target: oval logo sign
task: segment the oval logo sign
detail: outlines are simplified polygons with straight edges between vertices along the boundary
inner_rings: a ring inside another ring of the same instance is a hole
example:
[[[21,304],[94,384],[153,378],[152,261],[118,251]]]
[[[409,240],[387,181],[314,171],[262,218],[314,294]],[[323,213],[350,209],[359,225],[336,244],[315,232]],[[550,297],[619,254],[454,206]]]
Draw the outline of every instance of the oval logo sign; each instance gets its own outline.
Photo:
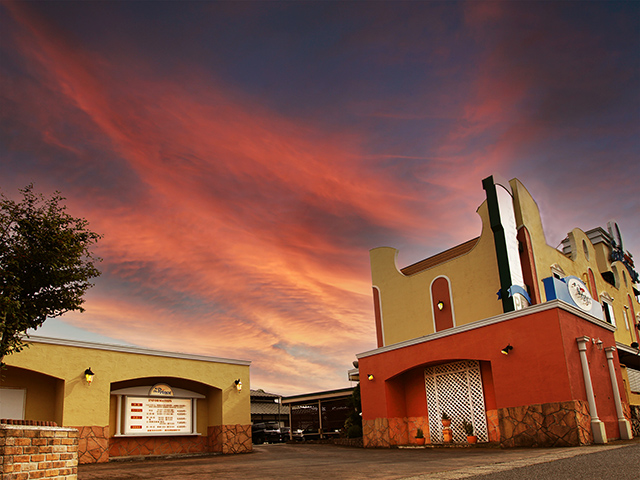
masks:
[[[156,384],[156,385],[152,387],[149,393],[150,396],[173,396],[173,392],[170,386],[166,384]]]

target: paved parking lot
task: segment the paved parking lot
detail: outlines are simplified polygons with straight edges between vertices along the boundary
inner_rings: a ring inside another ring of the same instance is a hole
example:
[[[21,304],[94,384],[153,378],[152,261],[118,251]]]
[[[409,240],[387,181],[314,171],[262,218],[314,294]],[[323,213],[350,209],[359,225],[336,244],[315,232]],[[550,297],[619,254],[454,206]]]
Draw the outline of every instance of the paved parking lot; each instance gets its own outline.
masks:
[[[497,473],[582,455],[606,452],[625,447],[640,451],[640,441],[609,445],[556,449],[513,449],[483,448],[367,449],[343,447],[329,445],[281,444],[254,446],[254,453],[241,455],[219,455],[200,457],[114,462],[103,464],[80,465],[78,476],[79,480],[145,480],[170,479],[174,480],[237,479],[249,480],[278,479],[309,480],[392,479],[422,478],[426,479],[451,478],[466,478],[480,474]]]

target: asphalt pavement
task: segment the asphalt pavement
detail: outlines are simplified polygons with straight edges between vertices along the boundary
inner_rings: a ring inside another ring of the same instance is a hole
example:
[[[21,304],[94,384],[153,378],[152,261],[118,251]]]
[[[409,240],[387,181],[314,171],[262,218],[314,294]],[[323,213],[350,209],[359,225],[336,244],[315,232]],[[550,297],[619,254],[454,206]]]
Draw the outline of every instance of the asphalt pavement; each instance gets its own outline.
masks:
[[[261,479],[329,480],[456,480],[460,479],[475,480],[544,480],[549,479],[584,480],[613,478],[623,480],[640,479],[640,439],[604,445],[549,449],[503,449],[480,446],[455,448],[423,448],[365,449],[330,445],[282,444],[254,446],[253,453],[237,455],[214,455],[193,457],[119,461],[102,464],[79,465],[78,480],[154,480],[161,479],[184,480],[232,479],[255,480]]]

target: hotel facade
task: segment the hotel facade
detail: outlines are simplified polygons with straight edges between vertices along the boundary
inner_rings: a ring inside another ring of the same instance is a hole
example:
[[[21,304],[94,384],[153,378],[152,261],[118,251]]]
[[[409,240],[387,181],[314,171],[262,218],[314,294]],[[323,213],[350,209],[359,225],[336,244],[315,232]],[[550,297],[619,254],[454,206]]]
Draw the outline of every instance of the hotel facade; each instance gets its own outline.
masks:
[[[471,425],[479,442],[493,442],[505,446],[567,446],[606,442],[640,435],[640,373],[638,279],[630,254],[624,250],[620,230],[616,223],[589,231],[571,230],[559,249],[547,245],[538,207],[524,185],[517,179],[507,181],[490,176],[482,182],[487,197],[477,211],[483,223],[479,237],[402,269],[396,265],[397,249],[387,247],[375,248],[370,253],[377,341],[377,349],[357,354],[362,400],[364,447],[387,447],[417,443],[416,434],[420,429],[428,443],[467,442],[466,424]],[[448,427],[443,416],[452,420]]]

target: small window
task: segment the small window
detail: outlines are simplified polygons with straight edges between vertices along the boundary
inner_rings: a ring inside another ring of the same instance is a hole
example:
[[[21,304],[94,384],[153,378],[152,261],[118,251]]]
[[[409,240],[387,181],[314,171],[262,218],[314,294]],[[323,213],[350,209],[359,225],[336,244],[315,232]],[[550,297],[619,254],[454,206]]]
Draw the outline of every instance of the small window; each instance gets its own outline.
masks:
[[[615,327],[617,327],[614,314],[613,311],[612,305],[608,302],[603,300],[602,304],[605,321]]]
[[[11,388],[0,388],[0,418],[23,420],[24,418],[26,391],[25,389]]]
[[[587,244],[585,240],[583,240],[582,245],[583,245],[583,249],[586,259],[588,260],[590,259],[589,252]]]
[[[609,271],[606,271],[601,273],[602,278],[608,283],[613,286],[615,287],[615,280],[614,273]]]
[[[626,273],[623,269],[623,278],[625,285],[625,287],[628,287],[628,282],[626,274]]]

